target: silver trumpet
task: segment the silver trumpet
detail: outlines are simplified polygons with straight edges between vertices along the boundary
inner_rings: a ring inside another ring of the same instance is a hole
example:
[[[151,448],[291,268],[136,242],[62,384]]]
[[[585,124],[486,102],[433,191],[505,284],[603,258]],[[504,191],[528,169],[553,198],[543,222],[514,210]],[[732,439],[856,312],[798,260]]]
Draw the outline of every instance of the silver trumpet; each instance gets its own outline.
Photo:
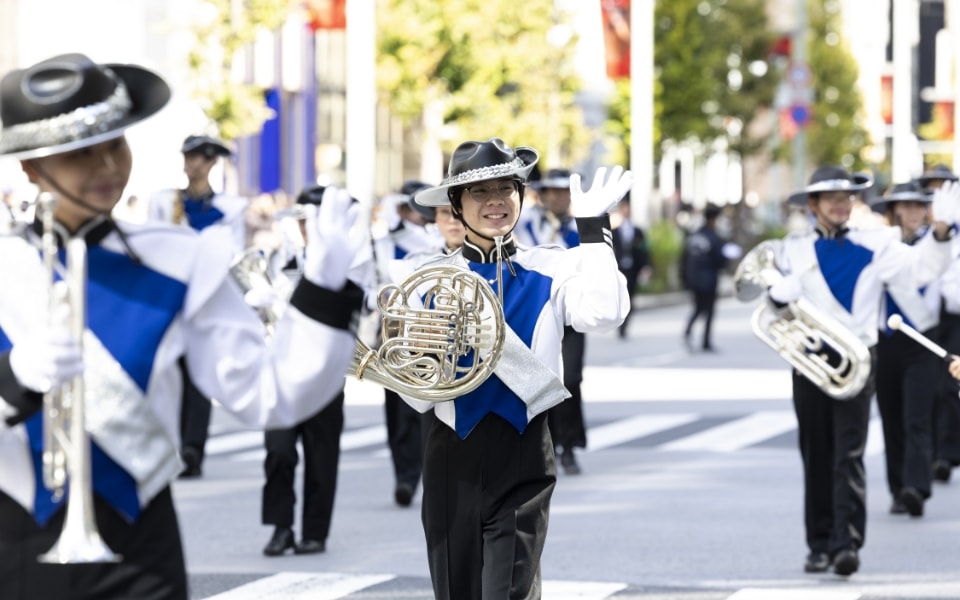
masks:
[[[374,350],[358,339],[348,374],[360,380],[368,380],[415,399],[430,402],[440,402],[454,399],[476,389],[491,375],[502,353],[506,327],[502,307],[495,292],[483,278],[471,271],[447,265],[442,265],[417,270],[401,283],[381,287],[378,301],[381,317],[381,345]]]
[[[91,460],[91,442],[85,428],[84,396],[85,390],[82,374],[59,388],[45,393],[43,399],[43,452],[42,461],[44,485],[59,499],[67,492],[65,520],[59,537],[51,549],[37,558],[40,562],[56,564],[114,562],[121,560],[103,541],[96,526],[93,507]],[[41,255],[49,284],[50,313],[62,303],[67,303],[70,315],[69,322],[70,333],[81,344],[86,326],[86,244],[82,238],[72,238],[66,242],[66,271],[61,273],[54,222],[55,195],[43,192],[38,198],[37,209],[40,213],[43,226]],[[61,280],[55,280],[59,272]]]
[[[762,302],[755,310],[751,319],[752,328],[756,336],[774,350],[804,376],[833,398],[840,400],[852,398],[863,389],[869,378],[871,367],[871,357],[868,347],[853,332],[806,300],[800,298],[775,314],[768,302]],[[770,242],[762,242],[744,256],[735,273],[734,278],[737,298],[742,301],[750,301],[761,295],[782,276],[775,263],[775,254]]]

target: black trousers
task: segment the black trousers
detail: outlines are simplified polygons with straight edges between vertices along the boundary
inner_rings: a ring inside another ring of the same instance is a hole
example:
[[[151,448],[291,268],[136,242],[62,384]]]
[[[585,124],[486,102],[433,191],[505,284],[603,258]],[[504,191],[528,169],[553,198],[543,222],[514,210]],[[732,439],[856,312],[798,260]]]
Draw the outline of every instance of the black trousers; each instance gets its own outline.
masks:
[[[871,403],[874,387],[872,377],[858,396],[845,400],[835,400],[795,370],[792,377],[794,406],[798,422],[799,447],[804,471],[804,515],[807,545],[812,552],[825,552],[832,555],[842,550],[862,547],[865,539],[866,511],[866,483],[863,457],[867,436]]]
[[[898,330],[889,336],[881,333],[877,347],[876,396],[884,433],[888,488],[896,498],[904,487],[914,488],[926,498],[931,494],[933,447],[933,411],[938,382],[944,369],[943,364],[937,357]],[[922,332],[927,337],[937,340],[937,329]]]
[[[575,447],[586,448],[586,432],[581,391],[582,376],[585,356],[586,335],[567,326],[564,331],[561,349],[564,369],[564,385],[572,395],[548,411],[548,422],[555,446],[569,450]]]
[[[396,483],[405,483],[415,489],[419,483],[423,467],[423,450],[426,428],[423,423],[425,418],[423,414],[412,408],[394,391],[385,388],[384,404],[388,443],[395,476]]]
[[[314,415],[293,428],[269,430],[265,432],[266,456],[264,466],[266,479],[262,492],[262,524],[292,528],[294,522],[295,492],[295,472],[298,461],[297,440],[301,441],[304,455],[302,519],[302,539],[322,541],[326,540],[330,530],[336,489],[340,451],[340,439],[344,422],[344,395],[342,390],[331,403]]]
[[[205,446],[208,436],[212,410],[212,405],[210,399],[204,396],[193,382],[186,367],[185,362],[181,359],[180,366],[183,377],[183,386],[181,410],[181,442],[182,448],[191,448],[197,451],[202,462],[205,452]]]
[[[947,370],[941,367],[940,376],[942,383],[938,390],[934,406],[934,459],[947,461],[954,466],[960,465],[960,384],[951,376]],[[960,315],[943,313],[941,317],[941,343],[948,352],[960,356]]]
[[[620,337],[624,337],[628,327],[628,322],[633,313],[633,300],[637,293],[640,269],[632,268],[627,270],[620,270],[625,277],[627,285],[628,293],[630,300],[630,306],[627,314],[624,320],[618,329]]]
[[[704,322],[704,326],[702,340],[702,348],[708,348],[712,347],[712,323],[715,311],[715,307],[717,296],[716,290],[708,291],[699,291],[693,290],[692,294],[694,306],[693,311],[688,320],[685,330],[685,335],[689,337],[697,319],[703,318]]]
[[[555,454],[544,414],[535,417],[522,434],[501,417],[489,413],[464,440],[437,418],[431,418],[425,452],[422,516],[427,545],[429,566],[435,597],[440,600],[538,600],[542,593],[540,561],[547,533],[550,500],[556,483]]]
[[[0,597],[4,600],[130,600],[184,600],[188,599],[187,580],[179,528],[170,489],[166,488],[145,507],[136,523],[128,523],[105,502],[94,496],[95,517],[98,530],[108,546],[122,557],[122,562],[85,564],[51,565],[38,562],[37,557],[50,549],[61,535],[65,511],[61,510],[43,527],[38,526],[32,516],[10,497],[0,491]]]

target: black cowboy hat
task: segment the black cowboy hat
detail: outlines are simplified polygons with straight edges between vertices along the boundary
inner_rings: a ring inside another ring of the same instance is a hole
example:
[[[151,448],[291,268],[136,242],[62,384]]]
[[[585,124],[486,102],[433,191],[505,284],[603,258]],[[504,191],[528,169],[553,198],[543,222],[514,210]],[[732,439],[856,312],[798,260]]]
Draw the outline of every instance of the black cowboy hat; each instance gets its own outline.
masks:
[[[569,169],[549,169],[542,178],[532,183],[530,186],[537,190],[548,189],[568,189],[570,184],[570,178],[572,174]]]
[[[416,194],[413,201],[424,206],[445,206],[450,204],[450,192],[453,188],[480,181],[511,177],[525,182],[540,157],[534,148],[524,147],[510,148],[499,138],[492,138],[486,142],[468,141],[460,144],[455,150],[449,164],[447,177],[437,186],[426,189]]]
[[[945,164],[937,164],[930,169],[924,172],[917,180],[921,186],[926,186],[933,181],[949,181],[958,182],[958,176],[951,171]]]
[[[932,193],[925,191],[917,181],[911,181],[911,182],[896,184],[885,195],[874,198],[871,203],[871,208],[876,212],[884,212],[893,202],[902,201],[908,201],[929,203],[932,202]]]
[[[97,64],[83,54],[74,53],[55,56],[30,67],[8,72],[0,82],[0,120],[4,126],[0,134],[0,155],[23,160],[44,157],[90,146],[119,137],[130,126],[158,112],[170,100],[170,89],[163,79],[154,73],[136,65]]]
[[[423,218],[429,222],[436,222],[436,209],[432,206],[423,206],[412,200],[417,193],[433,187],[429,184],[419,180],[407,180],[402,185],[398,193],[404,198],[404,202],[414,209]]]
[[[810,194],[814,194],[822,192],[846,191],[852,194],[860,192],[870,188],[873,184],[873,177],[865,173],[858,173],[850,174],[845,168],[838,166],[827,166],[816,169],[810,178],[807,186],[803,189],[790,195],[787,203],[794,204],[805,204]]]
[[[231,156],[232,152],[225,143],[215,138],[204,135],[192,135],[187,137],[183,143],[181,150],[182,154],[201,154],[207,158],[212,159],[221,156]]]

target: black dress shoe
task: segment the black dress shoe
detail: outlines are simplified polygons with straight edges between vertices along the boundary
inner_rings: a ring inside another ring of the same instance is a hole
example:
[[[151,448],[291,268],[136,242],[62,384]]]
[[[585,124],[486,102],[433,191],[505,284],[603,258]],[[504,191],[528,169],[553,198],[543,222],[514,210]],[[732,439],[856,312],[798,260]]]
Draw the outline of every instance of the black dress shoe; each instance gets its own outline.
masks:
[[[860,563],[857,551],[854,549],[840,551],[835,557],[833,563],[833,569],[835,574],[842,576],[848,576],[857,571],[859,567]]]
[[[830,566],[830,560],[828,554],[824,552],[812,552],[807,555],[804,567],[805,572],[810,573],[816,573],[825,572]]]
[[[907,507],[903,503],[898,497],[894,497],[890,509],[890,514],[896,515],[900,515],[907,514]]]
[[[933,479],[944,483],[949,482],[951,475],[952,467],[949,461],[941,460],[943,459],[934,461],[932,468]]]
[[[919,517],[923,516],[924,508],[924,498],[918,490],[909,487],[901,489],[899,499],[904,506],[911,517]]]
[[[397,505],[406,507],[411,504],[414,491],[414,486],[404,482],[401,482],[396,485],[394,493],[394,498]]]
[[[295,547],[294,536],[293,532],[289,527],[276,527],[270,540],[263,549],[263,553],[267,556],[282,556],[287,550]]]
[[[581,473],[581,469],[576,460],[574,452],[572,448],[564,448],[561,453],[560,461],[564,472],[568,475],[576,475]]]
[[[313,554],[325,552],[325,540],[310,540],[304,539],[294,547],[295,554]]]
[[[202,475],[202,471],[201,467],[202,459],[200,451],[195,448],[189,446],[183,448],[181,452],[181,458],[185,465],[185,467],[178,477],[182,478],[197,478]]]

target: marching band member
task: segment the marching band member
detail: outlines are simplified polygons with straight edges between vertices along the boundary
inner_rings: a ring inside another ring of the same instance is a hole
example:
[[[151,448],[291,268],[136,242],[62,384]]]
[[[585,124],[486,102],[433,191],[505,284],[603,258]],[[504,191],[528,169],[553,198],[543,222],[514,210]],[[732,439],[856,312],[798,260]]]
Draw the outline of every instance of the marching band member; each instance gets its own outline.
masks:
[[[246,199],[226,193],[216,193],[210,180],[212,170],[221,157],[228,158],[233,154],[223,141],[204,135],[190,135],[183,142],[181,150],[187,183],[187,188],[162,190],[148,198],[148,220],[179,224],[201,231],[211,226],[225,228],[229,233],[230,243],[235,254],[243,251],[246,241],[246,229],[244,214],[247,204]],[[211,401],[201,393],[184,367],[184,379],[181,422],[181,457],[186,465],[180,477],[193,478],[201,476],[212,409]]]
[[[453,153],[446,178],[439,185],[416,194],[415,202],[425,206],[448,207],[467,230],[461,251],[426,261],[421,267],[445,265],[469,269],[492,283],[502,303],[507,330],[504,350],[525,358],[500,362],[495,372],[476,389],[454,400],[432,403],[404,397],[415,409],[432,412],[425,447],[422,514],[431,577],[436,599],[477,600],[484,598],[540,599],[541,595],[540,559],[545,541],[550,501],[556,482],[556,461],[545,412],[569,396],[561,382],[561,336],[565,324],[582,331],[615,330],[628,311],[628,294],[610,245],[609,212],[629,189],[632,176],[618,167],[598,170],[592,188],[582,192],[579,177],[572,177],[573,211],[578,223],[581,245],[571,248],[518,246],[513,237],[524,195],[524,184],[540,157],[532,147],[511,148],[497,137],[485,142],[469,141],[460,144]]]
[[[554,244],[562,248],[577,247],[580,242],[576,221],[571,212],[570,169],[549,169],[540,180],[534,181],[531,185],[537,192],[540,202],[523,211],[515,233],[518,243],[532,245]],[[555,446],[560,449],[560,464],[566,474],[575,475],[582,472],[575,455],[575,448],[586,448],[586,428],[584,420],[581,387],[585,357],[586,335],[570,326],[564,326],[562,345],[563,383],[572,396],[548,412],[548,423]]]
[[[66,598],[187,599],[188,594],[183,552],[170,484],[184,467],[178,455],[182,375],[177,362],[183,357],[200,391],[223,400],[225,407],[250,426],[273,427],[295,424],[328,405],[337,391],[329,382],[343,377],[351,359],[355,338],[348,325],[362,303],[362,293],[346,279],[353,257],[368,244],[368,231],[345,191],[330,189],[321,208],[308,214],[311,233],[303,275],[267,346],[264,328],[227,272],[231,254],[218,235],[158,223],[118,224],[109,217],[129,179],[133,159],[124,129],[160,111],[171,94],[162,78],[136,65],[98,65],[82,54],[66,54],[8,73],[0,82],[0,155],[19,159],[24,172],[40,191],[56,194],[55,226],[44,233],[63,241],[82,238],[89,249],[85,290],[88,309],[82,347],[65,326],[70,306],[47,308],[52,286],[43,267],[37,223],[0,238],[0,277],[18,283],[0,288],[0,443],[5,451],[0,466],[0,598]],[[41,412],[42,395],[80,377],[85,381],[86,430],[92,443],[92,481],[96,524],[106,544],[123,559],[119,562],[53,565],[37,561],[62,535],[64,505],[85,480],[82,472],[71,473],[70,492],[57,498],[40,479],[45,420]]]
[[[832,567],[835,574],[849,576],[860,568],[859,551],[864,542],[866,519],[866,484],[863,461],[874,381],[880,302],[884,285],[899,285],[911,290],[936,279],[949,263],[951,227],[956,221],[960,202],[959,194],[942,194],[932,199],[934,231],[912,247],[901,242],[895,228],[853,230],[847,226],[855,196],[872,185],[870,176],[848,173],[844,168],[829,166],[816,169],[805,188],[791,196],[789,203],[804,201],[815,221],[813,231],[793,234],[775,242],[776,264],[784,276],[770,287],[767,294],[776,309],[802,297],[821,309],[856,335],[872,352],[871,376],[861,391],[849,399],[836,400],[795,369],[793,373],[793,400],[798,422],[799,445],[804,471],[806,540],[809,550],[804,571],[821,573]]]
[[[888,486],[893,498],[890,513],[923,516],[924,501],[931,496],[931,481],[933,409],[937,387],[929,384],[942,378],[942,366],[939,358],[899,331],[891,330],[886,324],[888,317],[897,313],[909,325],[930,339],[937,339],[940,308],[939,280],[919,289],[890,284],[884,294],[884,304],[877,347],[876,395],[884,436]],[[888,223],[900,228],[902,242],[913,246],[929,233],[929,210],[931,199],[915,182],[894,185],[891,192],[874,202],[874,210],[884,213]]]
[[[934,458],[932,466],[932,476],[935,481],[948,482],[951,476],[952,468],[960,464],[960,389],[957,382],[947,376],[937,394],[934,406]],[[960,354],[960,237],[954,237],[953,259],[948,270],[941,279],[942,306],[940,332],[942,345],[952,354]],[[946,165],[938,164],[921,175],[917,180],[923,189],[931,193],[949,183],[958,183],[958,177]]]
[[[340,440],[344,423],[344,396],[345,374],[328,380],[321,395],[334,397],[323,409],[291,427],[272,428],[265,431],[264,485],[262,490],[261,521],[264,525],[274,525],[274,530],[263,550],[265,556],[281,556],[290,548],[296,554],[314,554],[324,552],[331,526],[337,485],[340,451]],[[290,279],[274,286],[283,293],[294,288],[302,276],[305,259],[303,250],[309,242],[310,233],[302,210],[297,219],[299,240],[293,240],[283,247],[288,249],[286,261],[275,277]],[[362,254],[358,254],[348,274],[348,280],[368,294],[371,287],[372,263]],[[303,475],[301,513],[301,539],[297,543],[293,530],[296,495],[295,477],[299,458],[297,448],[298,440],[303,450]],[[297,207],[317,207],[322,205],[326,186],[308,184],[296,198]],[[268,299],[268,305],[275,305],[277,299]],[[300,248],[296,253],[289,254],[290,248]]]

